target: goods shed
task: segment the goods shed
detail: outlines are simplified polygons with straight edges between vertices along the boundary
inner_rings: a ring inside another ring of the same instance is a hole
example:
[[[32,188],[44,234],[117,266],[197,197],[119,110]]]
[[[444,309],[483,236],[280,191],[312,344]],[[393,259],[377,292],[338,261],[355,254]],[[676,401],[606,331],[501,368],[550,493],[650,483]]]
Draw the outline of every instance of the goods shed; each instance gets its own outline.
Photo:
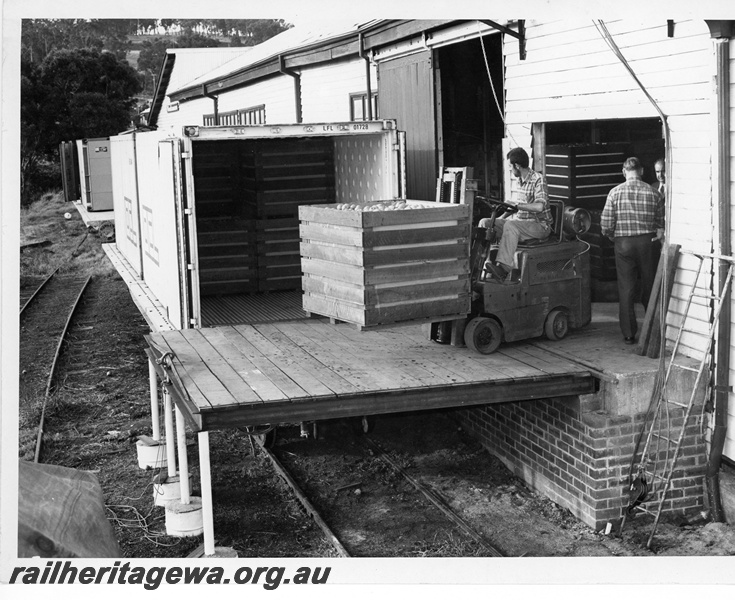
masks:
[[[553,193],[575,205],[597,212],[608,187],[614,186],[615,164],[623,156],[636,153],[646,161],[649,180],[653,161],[663,153],[670,176],[667,188],[667,239],[687,249],[679,260],[668,322],[673,326],[682,321],[683,290],[693,280],[692,252],[729,255],[729,202],[733,179],[729,173],[730,37],[729,24],[692,21],[641,24],[625,22],[497,22],[479,21],[378,21],[364,23],[340,35],[300,40],[278,40],[242,59],[196,80],[196,84],[159,92],[157,109],[160,128],[168,127],[168,116],[197,115],[187,123],[212,124],[218,117],[241,119],[253,107],[264,123],[275,123],[271,115],[291,114],[293,123],[304,120],[307,107],[320,106],[323,115],[336,114],[361,94],[363,112],[350,114],[353,119],[396,119],[396,129],[406,130],[404,197],[431,200],[438,168],[455,163],[473,167],[481,195],[503,197],[508,183],[502,157],[512,145],[529,149],[535,169],[545,173]],[[550,399],[466,408],[461,419],[485,445],[521,477],[593,526],[619,517],[627,482],[629,458],[647,404],[624,393],[589,397],[562,409]],[[728,393],[718,393],[716,414],[704,416],[713,434],[705,441],[701,436],[691,441],[697,455],[685,473],[698,491],[676,509],[702,509],[705,470],[714,482],[723,441],[725,457],[731,456],[732,409],[727,404]],[[160,296],[172,295],[174,302],[159,302],[158,311],[172,318],[174,329],[186,328],[197,311],[187,284],[162,288]],[[610,300],[610,251],[593,226],[589,237],[594,268],[593,289],[599,300]],[[683,346],[696,360],[705,346],[702,334],[713,316],[707,304],[696,304]],[[729,339],[721,330],[715,377],[726,383],[729,372]],[[542,451],[532,455],[507,439],[530,432],[536,448],[554,448],[554,457]],[[698,286],[717,290],[720,272],[713,259]],[[592,180],[593,190],[563,169],[568,166]],[[355,81],[347,88],[334,83],[348,71]],[[669,73],[684,65],[683,76],[672,81]],[[176,235],[192,237],[181,220]],[[178,259],[187,269],[193,263],[183,254]],[[519,423],[519,429],[509,432],[503,423]],[[716,132],[717,145],[701,131]],[[590,459],[575,439],[595,453]],[[306,80],[322,83],[317,87],[304,86]],[[599,460],[613,466],[598,470]],[[700,198],[694,210],[691,197]],[[646,384],[629,382],[636,389]]]

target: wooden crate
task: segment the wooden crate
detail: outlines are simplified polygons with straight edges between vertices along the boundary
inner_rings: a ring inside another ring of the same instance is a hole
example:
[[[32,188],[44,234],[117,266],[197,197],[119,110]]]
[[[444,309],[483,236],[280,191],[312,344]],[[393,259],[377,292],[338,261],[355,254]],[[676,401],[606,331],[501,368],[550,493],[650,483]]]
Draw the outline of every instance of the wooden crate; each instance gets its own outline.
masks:
[[[357,210],[340,210],[334,205],[301,206],[299,210],[301,242],[300,246],[304,310],[366,328],[405,322],[425,322],[451,320],[465,316],[470,310],[469,249],[471,209],[466,205],[407,200],[410,209],[377,211]],[[382,203],[372,202],[360,206],[364,208]]]
[[[579,236],[580,239],[590,244],[591,270],[591,278],[601,281],[613,281],[617,279],[614,247],[614,243],[608,238],[601,233],[601,218],[602,210],[589,210],[591,221],[591,226],[588,232]]]
[[[268,291],[290,289],[300,289],[301,281],[299,224],[298,217],[293,218],[271,219],[262,219],[257,221],[258,291]]]
[[[550,198],[563,200],[567,206],[601,210],[611,189],[624,181],[621,171],[623,163],[626,157],[625,146],[621,144],[594,144],[590,145],[559,145],[547,147],[545,158],[546,163],[545,174]]]
[[[249,293],[257,290],[257,240],[253,220],[226,219],[200,219],[197,227],[200,291],[202,296],[235,293]]]

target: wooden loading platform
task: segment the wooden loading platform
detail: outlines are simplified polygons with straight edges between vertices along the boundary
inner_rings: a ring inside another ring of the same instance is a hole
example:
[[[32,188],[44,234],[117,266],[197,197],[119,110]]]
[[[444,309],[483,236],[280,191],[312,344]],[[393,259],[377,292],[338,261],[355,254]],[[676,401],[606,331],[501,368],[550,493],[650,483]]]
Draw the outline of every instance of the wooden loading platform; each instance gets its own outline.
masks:
[[[427,339],[420,326],[410,325],[360,332],[351,324],[334,324],[323,318],[282,322],[167,331],[147,335],[149,357],[159,377],[167,383],[175,403],[196,432],[266,424],[289,423],[495,403],[592,393],[597,390],[597,379],[584,366],[527,343],[508,344],[492,355],[484,356],[465,348],[438,344]]]

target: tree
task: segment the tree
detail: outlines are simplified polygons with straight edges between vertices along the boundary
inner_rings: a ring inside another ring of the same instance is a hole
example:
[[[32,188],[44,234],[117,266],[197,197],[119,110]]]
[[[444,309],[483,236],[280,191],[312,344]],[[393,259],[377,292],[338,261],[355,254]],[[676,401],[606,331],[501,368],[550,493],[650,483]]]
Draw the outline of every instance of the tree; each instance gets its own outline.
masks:
[[[131,121],[135,96],[141,89],[140,78],[132,67],[109,52],[100,52],[95,49],[53,50],[38,67],[25,57],[22,61],[21,99],[21,200],[27,203],[35,190],[40,166],[44,161],[56,160],[59,145],[61,141],[114,135],[128,128]]]
[[[21,55],[34,64],[40,64],[47,55],[55,50],[65,49],[86,48],[109,51],[122,60],[132,45],[126,36],[136,34],[140,20],[130,19],[59,19],[42,20],[30,19],[22,21],[21,40]]]

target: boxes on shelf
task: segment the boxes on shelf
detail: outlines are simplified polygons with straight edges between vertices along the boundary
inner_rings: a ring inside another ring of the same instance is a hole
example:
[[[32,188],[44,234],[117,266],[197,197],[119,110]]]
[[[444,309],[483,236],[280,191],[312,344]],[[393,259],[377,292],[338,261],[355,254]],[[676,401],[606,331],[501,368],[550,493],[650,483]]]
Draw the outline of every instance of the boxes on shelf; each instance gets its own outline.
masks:
[[[299,207],[303,304],[304,311],[355,324],[362,328],[406,322],[424,322],[450,320],[465,316],[470,311],[469,247],[471,214],[469,205],[409,200],[392,200],[357,204],[309,205]]]

